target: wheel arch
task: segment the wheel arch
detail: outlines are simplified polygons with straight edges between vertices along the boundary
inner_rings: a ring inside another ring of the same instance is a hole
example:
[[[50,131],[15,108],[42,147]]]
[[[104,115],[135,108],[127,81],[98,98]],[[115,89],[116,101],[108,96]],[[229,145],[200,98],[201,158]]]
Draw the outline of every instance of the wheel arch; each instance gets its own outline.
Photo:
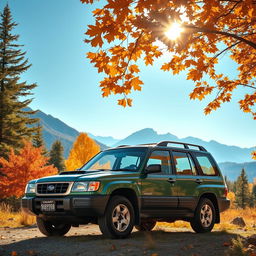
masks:
[[[130,201],[134,208],[135,218],[135,225],[139,225],[140,223],[140,212],[139,201],[136,193],[133,189],[129,188],[119,188],[112,191],[112,193],[110,195],[109,202],[113,196],[117,195],[125,197]]]
[[[216,195],[213,193],[203,193],[200,197],[198,201],[199,203],[202,198],[206,198],[210,200],[211,200],[211,201],[214,205],[216,212],[215,223],[220,223],[220,213],[219,209],[218,202]]]

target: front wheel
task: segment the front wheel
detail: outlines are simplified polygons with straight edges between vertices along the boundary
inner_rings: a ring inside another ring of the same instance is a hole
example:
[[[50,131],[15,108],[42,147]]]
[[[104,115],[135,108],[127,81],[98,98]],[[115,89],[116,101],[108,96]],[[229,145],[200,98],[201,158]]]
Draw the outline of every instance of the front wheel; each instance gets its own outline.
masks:
[[[215,207],[212,202],[212,201],[206,198],[202,198],[199,202],[195,212],[194,218],[191,220],[190,224],[193,230],[197,233],[202,233],[209,232],[212,230],[215,223],[216,215],[216,211]]]
[[[71,226],[70,224],[55,223],[49,222],[51,221],[46,221],[39,217],[36,218],[38,228],[42,234],[46,235],[47,236],[62,236],[64,235],[70,230]]]
[[[134,225],[134,209],[130,201],[126,198],[122,196],[113,196],[110,200],[106,209],[104,216],[99,217],[98,219],[98,223],[101,231],[105,237],[110,238],[125,238],[130,235]]]

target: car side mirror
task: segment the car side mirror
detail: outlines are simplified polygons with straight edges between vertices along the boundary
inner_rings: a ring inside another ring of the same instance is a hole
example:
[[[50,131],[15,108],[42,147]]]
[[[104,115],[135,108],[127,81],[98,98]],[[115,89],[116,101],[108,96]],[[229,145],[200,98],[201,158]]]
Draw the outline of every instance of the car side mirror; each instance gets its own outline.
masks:
[[[162,171],[161,165],[159,164],[150,164],[152,165],[148,165],[145,169],[145,173],[149,174],[150,173],[158,173]]]

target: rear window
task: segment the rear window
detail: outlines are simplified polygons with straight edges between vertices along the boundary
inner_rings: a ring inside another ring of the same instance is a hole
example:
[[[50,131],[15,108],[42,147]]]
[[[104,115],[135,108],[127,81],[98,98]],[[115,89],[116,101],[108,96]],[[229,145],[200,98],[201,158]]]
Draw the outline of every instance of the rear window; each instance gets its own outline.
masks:
[[[176,167],[176,171],[177,175],[196,175],[196,171],[194,163],[192,159],[189,154],[188,154],[184,152],[177,152],[173,151],[173,155],[174,161]]]
[[[211,162],[208,156],[205,156],[199,155],[197,156],[196,157],[196,158],[198,162],[201,167],[202,171],[204,175],[213,176],[217,175],[216,169]]]

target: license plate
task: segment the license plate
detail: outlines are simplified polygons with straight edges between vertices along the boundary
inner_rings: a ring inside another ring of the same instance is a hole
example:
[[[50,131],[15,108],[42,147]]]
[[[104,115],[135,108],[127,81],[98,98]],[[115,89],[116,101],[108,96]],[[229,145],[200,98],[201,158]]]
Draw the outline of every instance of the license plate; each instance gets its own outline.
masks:
[[[44,212],[55,211],[55,205],[54,201],[42,201],[41,204],[41,211]]]

